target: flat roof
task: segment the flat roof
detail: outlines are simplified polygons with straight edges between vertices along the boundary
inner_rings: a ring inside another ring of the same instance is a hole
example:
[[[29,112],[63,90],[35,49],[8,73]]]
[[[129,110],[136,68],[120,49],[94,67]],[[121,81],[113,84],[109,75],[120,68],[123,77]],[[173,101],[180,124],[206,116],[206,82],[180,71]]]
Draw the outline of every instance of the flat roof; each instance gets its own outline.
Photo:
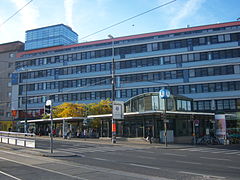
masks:
[[[134,39],[147,37],[156,36],[169,34],[186,32],[189,31],[194,31],[208,29],[226,27],[231,26],[240,25],[240,21],[235,21],[231,22],[221,23],[206,25],[191,27],[176,29],[163,31],[147,33],[135,35],[119,37],[114,38],[114,41],[117,41]],[[75,44],[69,45],[52,47],[39,49],[31,50],[18,53],[17,56],[18,58],[24,55],[29,54],[42,52],[49,51],[64,49],[75,47],[85,46],[90,45],[105,43],[112,42],[112,39],[102,39],[104,40],[100,40],[82,43]]]
[[[63,118],[53,118],[53,121],[57,121],[70,120],[68,121],[73,120],[83,120],[87,118],[85,117],[67,117]],[[33,120],[27,120],[28,123],[43,122],[49,122],[52,120],[50,119],[35,119]],[[21,121],[19,122],[21,123],[25,123],[25,120]]]
[[[174,114],[191,115],[200,115],[213,116],[216,114],[214,113],[197,112],[193,112],[177,111],[166,111],[167,114]],[[161,114],[165,112],[163,111],[147,111],[143,112],[134,112],[124,113],[124,116],[135,116],[139,115],[156,114]],[[90,115],[86,118],[92,119],[90,118],[99,118],[110,117],[111,119],[112,115],[113,114],[104,114],[100,115]]]

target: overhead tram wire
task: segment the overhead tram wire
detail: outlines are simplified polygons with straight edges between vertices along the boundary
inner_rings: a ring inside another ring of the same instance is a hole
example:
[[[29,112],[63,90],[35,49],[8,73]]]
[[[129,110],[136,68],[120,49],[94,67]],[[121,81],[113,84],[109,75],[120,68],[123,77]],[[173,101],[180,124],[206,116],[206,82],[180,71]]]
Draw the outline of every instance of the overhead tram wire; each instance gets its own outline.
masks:
[[[30,1],[23,6],[23,7],[18,10],[12,15],[8,18],[2,23],[0,24],[0,28],[12,18],[22,10],[34,0],[30,0]]]
[[[131,17],[126,19],[114,24],[107,27],[103,29],[97,31],[81,38],[80,40],[82,40],[88,37],[96,34],[111,28],[118,25],[130,20],[143,15],[155,10],[170,4],[178,0],[173,0],[168,2],[164,4],[163,4],[151,9],[144,12]]]

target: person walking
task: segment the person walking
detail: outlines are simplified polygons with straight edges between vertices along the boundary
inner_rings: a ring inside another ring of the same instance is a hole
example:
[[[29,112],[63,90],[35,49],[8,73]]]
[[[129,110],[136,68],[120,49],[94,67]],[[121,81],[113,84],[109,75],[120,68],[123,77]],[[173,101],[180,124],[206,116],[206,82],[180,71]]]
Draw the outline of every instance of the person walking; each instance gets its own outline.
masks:
[[[147,140],[151,143],[149,144],[152,144],[152,132],[150,127],[148,130],[147,136]]]

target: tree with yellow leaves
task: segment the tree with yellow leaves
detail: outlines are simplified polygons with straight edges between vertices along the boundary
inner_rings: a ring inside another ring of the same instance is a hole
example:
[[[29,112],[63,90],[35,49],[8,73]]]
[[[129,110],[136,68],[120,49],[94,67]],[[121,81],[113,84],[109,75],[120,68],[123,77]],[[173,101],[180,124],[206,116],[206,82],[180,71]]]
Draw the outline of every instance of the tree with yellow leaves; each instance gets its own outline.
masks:
[[[112,112],[112,101],[111,101],[108,99],[104,100],[102,100],[98,103],[92,103],[88,105],[88,111],[89,115],[95,115],[104,114],[108,114]]]
[[[62,104],[58,106],[54,107],[53,112],[54,117],[84,117],[88,114],[86,114],[87,108],[86,104],[77,104],[65,102],[65,103]]]

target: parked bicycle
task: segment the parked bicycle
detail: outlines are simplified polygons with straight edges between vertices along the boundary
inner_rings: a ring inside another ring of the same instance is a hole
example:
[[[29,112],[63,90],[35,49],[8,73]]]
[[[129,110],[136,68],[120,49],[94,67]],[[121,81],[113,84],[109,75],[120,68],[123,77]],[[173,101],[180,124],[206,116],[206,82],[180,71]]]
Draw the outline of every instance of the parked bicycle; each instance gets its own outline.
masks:
[[[229,143],[232,144],[240,144],[240,138],[238,137],[230,136],[229,138],[228,136]]]
[[[211,145],[209,144],[213,145],[216,145],[221,144],[219,139],[215,136],[205,135],[205,136],[198,138],[196,138],[196,144],[203,145]]]

